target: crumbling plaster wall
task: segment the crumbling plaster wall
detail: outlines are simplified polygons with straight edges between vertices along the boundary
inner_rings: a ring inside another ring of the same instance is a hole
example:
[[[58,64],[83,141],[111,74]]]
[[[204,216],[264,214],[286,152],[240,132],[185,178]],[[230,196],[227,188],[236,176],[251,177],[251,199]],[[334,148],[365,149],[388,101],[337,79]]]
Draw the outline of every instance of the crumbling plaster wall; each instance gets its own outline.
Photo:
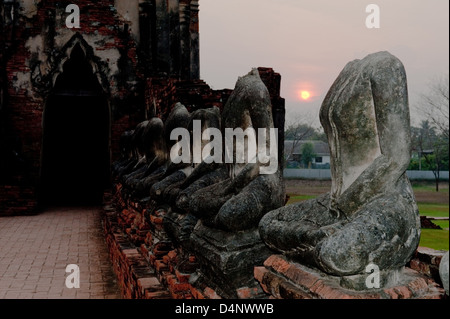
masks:
[[[21,149],[15,149],[21,161],[26,163],[26,172],[11,172],[19,178],[14,179],[23,187],[26,175],[26,184],[34,187],[39,185],[43,132],[43,117],[47,98],[51,93],[58,77],[63,72],[64,64],[69,58],[74,47],[79,44],[83,50],[107,98],[111,111],[111,142],[113,159],[119,152],[117,144],[122,132],[142,120],[144,113],[144,82],[138,64],[138,58],[136,36],[139,32],[139,1],[112,0],[86,1],[78,1],[80,12],[80,28],[69,28],[66,24],[66,19],[72,12],[66,12],[66,7],[74,1],[32,0],[1,2],[2,22],[5,51],[3,59],[6,97],[4,121],[8,124],[7,139],[16,138]]]
[[[111,98],[122,98],[125,94],[125,88],[132,89],[138,82],[135,73],[127,73],[125,79],[121,65],[122,61],[131,60],[127,64],[137,64],[136,45],[132,38],[137,39],[139,34],[139,20],[138,1],[114,1],[118,8],[108,3],[113,1],[86,1],[80,4],[80,21],[81,29],[70,28],[66,27],[66,18],[70,13],[66,13],[66,7],[63,3],[52,5],[39,5],[41,1],[22,0],[20,4],[19,17],[21,28],[30,35],[19,40],[24,40],[25,56],[24,70],[11,69],[11,85],[17,94],[20,90],[25,90],[25,94],[31,99],[36,100],[48,94],[55,82],[57,77],[63,70],[63,66],[69,57],[72,49],[77,43],[81,43],[83,48],[88,55],[94,71],[106,92],[111,94]],[[128,31],[133,37],[124,34],[124,25],[132,26]],[[98,9],[108,8],[107,12]],[[40,31],[35,27],[41,25]],[[31,31],[27,25],[32,25]]]

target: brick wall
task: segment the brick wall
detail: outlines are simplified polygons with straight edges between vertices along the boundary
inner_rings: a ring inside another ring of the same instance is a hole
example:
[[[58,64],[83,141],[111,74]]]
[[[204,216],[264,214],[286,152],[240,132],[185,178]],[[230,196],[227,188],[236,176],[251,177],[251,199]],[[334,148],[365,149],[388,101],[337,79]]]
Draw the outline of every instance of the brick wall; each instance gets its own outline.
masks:
[[[65,23],[66,14],[65,9],[73,1],[40,1],[34,2],[17,0],[13,2],[0,2],[0,146],[2,158],[0,162],[0,177],[7,174],[7,178],[1,178],[0,185],[11,186],[8,192],[2,191],[3,199],[9,194],[12,198],[2,202],[12,212],[18,194],[11,194],[11,189],[32,188],[36,198],[39,190],[43,131],[43,117],[47,99],[73,47],[80,43],[108,99],[111,121],[111,160],[115,160],[120,156],[118,143],[120,136],[124,131],[134,128],[136,124],[146,119],[146,105],[153,105],[150,99],[145,100],[145,83],[152,83],[146,91],[158,98],[158,114],[166,114],[172,103],[178,98],[193,108],[203,107],[211,104],[196,105],[197,101],[206,101],[204,95],[214,95],[208,86],[199,79],[199,33],[198,0],[182,0],[178,1],[152,0],[143,2],[120,0],[80,1],[76,2],[80,9],[80,29],[68,29]],[[17,155],[12,161],[18,161],[26,171],[20,170],[13,172],[10,168],[15,166],[5,160],[12,153]],[[217,95],[226,97],[226,93],[218,92]],[[146,81],[147,76],[156,77]],[[23,176],[27,176],[25,185]],[[176,95],[172,89],[179,91]],[[220,100],[213,96],[214,101]],[[17,212],[23,212],[21,207]]]
[[[36,198],[35,190],[33,187],[29,187],[13,185],[0,185],[0,208],[1,216],[7,216],[19,214],[24,215],[28,215],[37,213],[38,204]]]
[[[218,292],[206,285],[193,285],[190,281],[197,267],[196,258],[181,246],[173,242],[164,230],[163,219],[168,210],[154,203],[148,206],[132,200],[121,197],[121,184],[116,184],[114,191],[114,207],[104,213],[104,229],[111,258],[123,298],[130,299],[220,299]]]
[[[214,90],[202,80],[187,81],[175,79],[153,78],[148,78],[147,82],[145,95],[147,114],[159,117],[165,120],[168,116],[173,106],[178,102],[182,103],[191,112],[200,109],[216,106],[222,110],[233,90],[223,89],[225,90]]]
[[[77,43],[81,45],[107,97],[110,108],[111,122],[111,145],[112,161],[119,157],[118,139],[122,132],[134,126],[144,119],[144,89],[143,72],[139,67],[137,44],[128,27],[134,22],[124,19],[117,11],[112,0],[90,1],[86,0],[77,2],[80,8],[81,29],[68,29],[65,24],[65,7],[73,1],[41,1],[37,3],[15,1],[15,14],[12,18],[10,4],[1,3],[0,10],[0,38],[0,156],[0,215],[30,212],[35,211],[39,191],[43,133],[43,117],[47,100],[71,50]]]

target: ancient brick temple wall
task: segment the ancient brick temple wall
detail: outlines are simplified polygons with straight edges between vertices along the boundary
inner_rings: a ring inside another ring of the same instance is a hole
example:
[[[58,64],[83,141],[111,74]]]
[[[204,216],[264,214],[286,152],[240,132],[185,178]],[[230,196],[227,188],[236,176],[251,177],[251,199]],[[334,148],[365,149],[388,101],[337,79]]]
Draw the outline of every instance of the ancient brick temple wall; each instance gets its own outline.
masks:
[[[141,120],[144,113],[139,108],[139,93],[142,77],[138,69],[137,44],[135,35],[130,31],[129,26],[137,27],[119,12],[115,6],[119,1],[104,1],[78,1],[80,12],[80,28],[68,28],[65,20],[68,15],[66,8],[72,1],[18,1],[2,2],[2,36],[7,41],[0,41],[7,46],[6,55],[2,54],[2,71],[6,85],[2,80],[1,85],[6,87],[5,102],[2,108],[2,121],[7,125],[2,137],[9,148],[6,152],[18,154],[10,161],[22,163],[20,169],[8,171],[8,180],[0,184],[11,184],[7,192],[1,192],[7,199],[1,201],[0,214],[6,210],[13,211],[16,205],[18,212],[24,211],[24,206],[18,202],[17,198],[25,199],[21,193],[11,194],[11,189],[35,189],[39,183],[43,132],[43,115],[47,99],[52,90],[56,80],[63,70],[64,63],[70,58],[70,53],[75,45],[80,45],[85,52],[87,58],[107,97],[111,112],[112,145],[115,145],[121,132]],[[29,201],[35,201],[36,195],[27,191]],[[117,155],[118,149],[114,148],[112,153]],[[141,93],[141,102],[143,106],[143,97]]]
[[[14,42],[18,27],[18,22],[13,20],[12,17],[18,14],[20,8],[17,2],[8,2],[2,1],[0,4],[0,215],[7,215],[19,212],[26,212],[33,211],[37,205],[34,199],[34,190],[30,185],[30,172],[22,157],[23,151],[22,141],[18,135],[13,129],[14,128],[10,120],[14,115],[14,111],[9,107],[10,99],[8,92],[8,60],[11,56],[14,48]]]
[[[199,0],[148,0],[146,1],[140,1],[140,13],[142,61],[146,66],[147,71],[146,74],[150,77],[173,78],[185,80],[196,80],[200,78],[199,37]]]
[[[216,106],[222,110],[232,91],[228,89],[220,90],[212,90],[208,84],[201,80],[190,81],[186,81],[174,79],[152,78],[147,79],[146,94],[146,109],[148,114],[152,114],[165,120],[170,113],[172,107],[178,102],[182,103],[191,112],[200,109]]]
[[[153,81],[184,81],[184,86],[188,92],[191,84],[199,80],[200,74],[199,51],[199,0],[123,0],[77,1],[80,11],[80,28],[67,28],[66,19],[70,15],[65,8],[74,1],[43,0],[39,1],[13,0],[0,2],[0,153],[0,214],[21,213],[25,211],[34,212],[37,207],[37,192],[40,180],[43,132],[43,117],[47,100],[73,49],[77,45],[81,46],[107,98],[111,120],[110,133],[111,162],[119,156],[119,141],[121,134],[146,118],[145,88],[150,77]],[[161,90],[166,90],[169,86],[162,84]],[[194,83],[195,87],[207,85]]]

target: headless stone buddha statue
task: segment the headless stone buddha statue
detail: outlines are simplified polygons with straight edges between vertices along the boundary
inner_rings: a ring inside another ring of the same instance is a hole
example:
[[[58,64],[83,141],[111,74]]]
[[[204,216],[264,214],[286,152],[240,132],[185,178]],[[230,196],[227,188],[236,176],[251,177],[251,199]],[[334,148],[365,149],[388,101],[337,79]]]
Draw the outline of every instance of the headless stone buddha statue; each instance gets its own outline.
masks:
[[[198,179],[207,174],[213,172],[217,166],[216,163],[206,164],[204,161],[200,163],[195,163],[193,160],[193,155],[191,152],[191,163],[176,171],[159,182],[155,183],[151,188],[150,192],[152,199],[163,201],[174,206],[176,200],[181,192],[187,188]],[[209,128],[220,129],[221,116],[219,108],[215,107],[208,109],[201,109],[196,111],[191,114],[188,130],[191,137],[191,149],[193,149],[194,142],[193,139],[194,124],[196,120],[200,126],[199,134],[203,134]],[[207,141],[202,139],[200,150],[203,151],[203,149],[207,143]]]
[[[206,226],[232,232],[256,228],[262,216],[269,211],[284,204],[284,189],[280,186],[282,182],[280,168],[269,174],[261,174],[261,169],[264,165],[258,157],[253,163],[247,160],[242,163],[236,160],[237,148],[236,144],[233,153],[233,163],[226,163],[228,175],[225,179],[207,187],[201,189],[189,196],[189,212],[201,219]],[[258,72],[255,68],[246,76],[239,78],[234,91],[225,105],[222,115],[222,131],[239,128],[245,131],[249,128],[266,130],[266,142],[259,141],[258,146],[265,147],[266,151],[277,152],[277,141],[270,138],[269,130],[274,128],[272,116],[272,109],[269,92],[260,77]],[[278,163],[276,155],[270,163]]]
[[[162,202],[170,205],[164,218],[164,228],[173,241],[178,243],[184,246],[189,243],[190,236],[198,220],[195,216],[188,213],[189,203],[189,198],[194,192],[226,178],[226,170],[222,164],[216,163],[206,163],[204,160],[197,164],[193,159],[193,152],[190,153],[190,164],[183,168],[175,172],[152,186],[150,193],[152,199],[160,203]],[[206,109],[201,109],[192,113],[189,125],[187,130],[190,137],[190,148],[194,149],[194,135],[201,136],[208,129],[216,129],[220,131],[221,125],[221,117],[220,110],[216,107]],[[180,256],[181,263],[178,268],[189,273],[191,270],[185,268],[185,265],[190,265],[190,263],[185,263]],[[203,152],[204,148],[207,142],[202,139],[200,148],[196,151]],[[195,121],[199,121],[195,125]]]
[[[127,175],[131,174],[144,163],[144,159],[145,159],[144,155],[143,144],[143,135],[146,127],[149,121],[143,121],[137,125],[135,129],[130,137],[130,144],[131,154],[130,158],[126,163],[120,170],[118,175],[118,179],[123,183],[127,179]]]
[[[268,246],[289,256],[300,262],[317,268],[329,274],[339,276],[349,276],[363,273],[368,265],[373,263],[383,271],[398,270],[408,262],[418,245],[420,236],[420,219],[412,188],[406,174],[410,159],[410,121],[406,75],[402,62],[387,52],[380,52],[368,56],[364,59],[351,62],[346,66],[332,86],[323,103],[320,113],[320,119],[328,138],[331,154],[331,169],[332,181],[331,192],[316,199],[298,203],[272,211],[263,217],[260,224],[260,234]]]
[[[120,173],[133,159],[132,138],[135,130],[131,130],[123,133],[120,138],[119,143],[120,150],[121,154],[121,158],[112,164],[112,176],[114,180]]]
[[[153,161],[144,174],[134,185],[134,194],[138,197],[146,197],[150,196],[150,190],[153,185],[178,170],[182,165],[178,165],[171,162],[169,154],[172,147],[177,141],[170,140],[170,135],[173,129],[181,127],[186,128],[189,122],[190,114],[184,105],[177,103],[172,110],[164,124],[164,130],[163,135],[158,137],[160,141],[164,141],[164,148],[160,148],[158,152],[157,161]],[[157,141],[155,139],[150,137],[151,141],[148,141],[147,144]]]
[[[283,183],[279,166],[276,136],[272,136],[269,131],[275,132],[272,117],[272,107],[269,92],[259,76],[259,71],[255,69],[237,81],[235,89],[226,104],[222,113],[222,136],[225,141],[224,154],[228,154],[232,160],[225,163],[212,172],[198,179],[180,194],[177,200],[177,207],[186,207],[189,213],[199,219],[186,244],[189,250],[196,255],[200,270],[198,279],[192,284],[202,286],[202,281],[217,290],[221,296],[228,298],[237,298],[237,290],[242,287],[248,287],[257,291],[259,284],[255,281],[253,273],[255,265],[260,265],[270,255],[270,251],[262,241],[258,229],[259,221],[264,214],[283,205],[285,198]],[[266,133],[265,139],[258,136],[257,153],[251,153],[251,136],[242,144],[236,142],[233,147],[227,144],[227,132],[237,130],[261,131]],[[262,150],[272,153],[269,162],[263,160]],[[239,159],[242,149],[248,157]],[[275,170],[265,170],[275,163]]]
[[[141,153],[143,154],[140,165],[136,165],[132,173],[128,174],[125,178],[124,184],[129,188],[134,190],[139,182],[144,178],[148,176],[163,164],[167,159],[167,154],[164,136],[164,125],[161,119],[155,117],[145,122],[145,127],[140,137],[139,146],[140,144]]]

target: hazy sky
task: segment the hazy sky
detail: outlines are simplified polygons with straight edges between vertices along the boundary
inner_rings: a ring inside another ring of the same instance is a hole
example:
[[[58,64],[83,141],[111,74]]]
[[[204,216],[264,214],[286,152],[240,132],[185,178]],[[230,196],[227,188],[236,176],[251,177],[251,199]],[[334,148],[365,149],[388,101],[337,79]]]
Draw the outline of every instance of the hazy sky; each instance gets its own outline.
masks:
[[[386,50],[396,56],[404,63],[408,78],[411,111],[414,125],[420,117],[416,109],[419,103],[419,94],[426,93],[430,80],[448,75],[449,63],[449,0],[267,0],[200,0],[201,77],[215,89],[234,88],[238,76],[245,75],[253,67],[271,67],[282,76],[282,95],[286,100],[288,122],[309,116],[315,120],[315,125],[319,125],[318,114],[321,104],[330,87],[344,66],[351,60],[364,58],[368,54]],[[380,29],[367,29],[366,24],[366,7],[370,4],[377,4],[381,11]],[[306,101],[301,99],[300,91],[311,91],[311,98]]]

